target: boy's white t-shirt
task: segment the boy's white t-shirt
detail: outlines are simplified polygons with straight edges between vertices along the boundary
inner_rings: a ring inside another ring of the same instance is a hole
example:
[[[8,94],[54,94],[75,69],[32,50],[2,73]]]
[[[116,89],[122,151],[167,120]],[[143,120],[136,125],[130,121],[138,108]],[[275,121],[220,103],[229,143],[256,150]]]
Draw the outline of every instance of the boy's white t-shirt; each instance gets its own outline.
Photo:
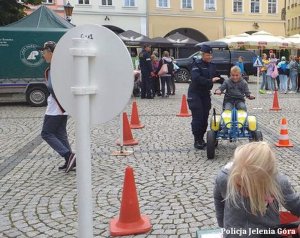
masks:
[[[45,114],[48,115],[54,116],[61,115],[69,115],[65,112],[63,113],[54,97],[50,94],[47,99],[47,108]],[[48,76],[48,81],[52,80],[51,79],[51,71],[49,71]]]
[[[47,100],[47,105],[48,103],[47,108],[45,114],[48,115],[54,116],[61,115],[67,115],[67,114],[62,112],[56,101],[51,94],[50,94]]]

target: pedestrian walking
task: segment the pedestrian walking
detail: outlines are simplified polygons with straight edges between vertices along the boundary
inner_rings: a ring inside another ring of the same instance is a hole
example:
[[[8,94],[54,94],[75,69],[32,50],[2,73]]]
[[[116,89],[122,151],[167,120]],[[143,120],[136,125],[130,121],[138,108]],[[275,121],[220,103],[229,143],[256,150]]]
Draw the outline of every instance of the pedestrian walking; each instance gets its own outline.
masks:
[[[160,89],[160,80],[158,75],[154,75],[153,77],[152,75],[153,85],[153,98],[156,94],[158,96],[161,96]],[[153,72],[156,72],[159,66],[159,61],[155,54],[152,54],[151,57],[152,68]]]
[[[170,85],[171,91],[171,95],[175,95],[176,89],[175,78],[175,74],[176,72],[179,68],[174,61],[174,57],[171,57],[173,64],[173,71],[171,75],[171,80]]]
[[[168,51],[164,51],[163,54],[163,58],[159,61],[159,65],[156,71],[156,74],[158,74],[164,65],[167,65],[167,72],[163,73],[165,74],[160,75],[161,83],[161,91],[162,97],[168,97],[171,93],[170,82],[171,84],[171,79],[174,67],[173,64],[172,60],[169,55],[169,53]],[[165,94],[165,89],[167,86],[167,94]]]
[[[244,57],[240,56],[239,55],[238,60],[235,65],[239,67],[242,75],[245,73],[245,70],[243,58]]]
[[[135,48],[131,50],[131,58],[134,70],[138,70],[139,68],[139,58],[137,57],[137,53]]]
[[[249,77],[246,72],[245,69],[244,58],[241,56],[238,57],[238,63],[237,61],[235,65],[240,68],[241,74],[243,79],[246,80],[247,83],[249,81]]]
[[[266,74],[266,78],[268,86],[268,90],[270,90],[266,92],[268,93],[272,93],[272,91],[277,90],[276,83],[275,81],[278,75],[278,70],[276,65],[277,61],[276,57],[275,59],[275,54],[271,53],[270,56],[269,62],[265,65],[267,68]]]
[[[64,164],[57,169],[61,170],[65,170],[67,173],[71,170],[76,166],[76,157],[71,148],[68,139],[67,131],[66,129],[68,116],[56,97],[52,87],[51,68],[51,62],[56,43],[52,41],[45,42],[43,47],[39,48],[45,60],[49,65],[45,72],[45,76],[48,90],[50,94],[47,100],[48,103],[44,119],[41,135],[44,140],[65,160]]]
[[[149,44],[145,44],[143,48],[143,49],[139,55],[139,63],[142,77],[141,92],[141,98],[144,99],[144,98],[153,99],[153,82],[152,77],[154,76],[154,72],[153,72],[150,54],[151,50],[151,46]]]
[[[266,93],[267,88],[267,84],[266,73],[267,69],[266,65],[268,65],[269,61],[267,58],[267,54],[264,53],[262,58],[262,62],[263,66],[261,67],[260,72],[262,76],[262,81],[260,87],[259,93],[263,94]]]
[[[296,57],[292,55],[290,58],[290,61],[288,65],[289,71],[289,75],[291,83],[291,91],[289,92],[293,93],[296,93],[297,91],[297,84],[298,72],[298,68],[299,66],[295,59]]]
[[[288,77],[289,73],[288,64],[286,61],[286,60],[285,56],[282,56],[280,61],[277,66],[279,75],[280,85],[279,89],[281,92],[286,94],[288,90]]]
[[[189,107],[192,113],[192,120],[191,125],[192,131],[194,138],[194,147],[197,149],[204,149],[206,144],[203,138],[208,126],[208,118],[209,112],[211,108],[211,98],[210,96],[213,83],[218,82],[222,83],[222,78],[217,74],[216,69],[216,65],[212,63],[212,48],[207,45],[201,45],[202,59],[196,59],[191,72],[191,82],[189,86],[188,93],[188,99],[187,99]]]

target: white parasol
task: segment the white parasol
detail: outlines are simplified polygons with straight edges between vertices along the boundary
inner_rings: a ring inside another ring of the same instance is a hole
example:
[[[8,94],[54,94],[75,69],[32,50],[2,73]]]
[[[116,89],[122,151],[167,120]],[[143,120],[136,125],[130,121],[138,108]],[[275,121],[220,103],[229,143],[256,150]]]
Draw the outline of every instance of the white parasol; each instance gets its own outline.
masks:
[[[240,34],[230,38],[227,43],[230,48],[235,48],[235,49],[243,47],[245,48],[249,48],[249,43],[248,39],[250,35],[246,33],[241,33],[243,34]]]
[[[268,32],[263,31],[259,31],[259,32],[254,33],[248,37],[249,48],[254,49],[279,49],[286,48],[284,49],[291,48],[292,48],[292,44],[289,42],[280,37],[275,36]]]
[[[286,40],[292,43],[294,48],[300,49],[300,34],[296,34],[294,35],[293,35],[289,37],[285,38]]]

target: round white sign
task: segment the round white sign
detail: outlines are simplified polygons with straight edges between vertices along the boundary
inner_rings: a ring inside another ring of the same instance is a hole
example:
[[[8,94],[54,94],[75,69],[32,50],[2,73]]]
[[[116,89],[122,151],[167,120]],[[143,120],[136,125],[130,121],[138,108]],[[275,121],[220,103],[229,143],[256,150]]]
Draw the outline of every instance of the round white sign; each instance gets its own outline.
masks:
[[[80,96],[74,94],[71,89],[80,87],[83,85],[76,85],[74,71],[74,59],[70,49],[74,48],[72,38],[87,38],[90,49],[95,51],[94,56],[89,57],[89,68],[87,76],[89,79],[89,85],[83,86],[95,88],[95,94],[90,94],[90,123],[95,124],[104,123],[110,120],[123,111],[130,98],[132,93],[134,77],[133,74],[133,67],[130,55],[125,45],[118,36],[107,28],[97,25],[84,25],[70,29],[58,42],[54,52],[51,64],[51,78],[54,91],[58,100],[67,113],[75,117],[76,111],[75,98]]]

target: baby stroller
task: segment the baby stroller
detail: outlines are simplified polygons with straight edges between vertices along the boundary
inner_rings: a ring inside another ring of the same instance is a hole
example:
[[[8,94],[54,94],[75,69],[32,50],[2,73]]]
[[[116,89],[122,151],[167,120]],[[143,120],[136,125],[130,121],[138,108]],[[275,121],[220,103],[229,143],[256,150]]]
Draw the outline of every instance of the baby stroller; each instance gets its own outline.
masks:
[[[141,74],[140,71],[136,70],[134,70],[134,80],[133,95],[135,97],[139,97],[141,92],[141,82],[140,78]]]

